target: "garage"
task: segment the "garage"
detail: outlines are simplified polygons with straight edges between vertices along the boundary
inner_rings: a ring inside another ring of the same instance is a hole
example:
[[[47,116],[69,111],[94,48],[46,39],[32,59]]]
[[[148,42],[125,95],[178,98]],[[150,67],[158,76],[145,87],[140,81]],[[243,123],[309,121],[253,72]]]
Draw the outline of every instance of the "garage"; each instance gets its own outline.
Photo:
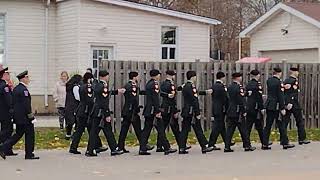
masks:
[[[289,61],[287,62],[302,63],[317,63],[319,58],[319,50],[316,48],[311,48],[309,49],[302,49],[286,50],[266,51],[260,51],[260,55],[263,57],[270,57],[272,60],[272,62],[280,62],[284,60]]]

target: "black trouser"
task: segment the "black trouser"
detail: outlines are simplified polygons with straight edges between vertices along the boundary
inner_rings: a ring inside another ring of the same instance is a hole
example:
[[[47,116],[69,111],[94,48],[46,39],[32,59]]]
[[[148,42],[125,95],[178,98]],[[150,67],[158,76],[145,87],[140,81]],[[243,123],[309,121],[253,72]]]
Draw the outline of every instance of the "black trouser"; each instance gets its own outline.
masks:
[[[141,135],[140,150],[141,151],[147,151],[147,145],[150,134],[153,127],[153,123],[155,118],[154,116],[149,116],[151,117],[145,117],[145,125]],[[165,150],[166,150],[170,149],[170,145],[166,137],[164,125],[163,119],[161,118],[156,118],[156,127],[159,137],[160,143],[163,145],[164,149]]]
[[[35,135],[34,125],[30,123],[31,124],[16,124],[16,130],[15,134],[5,141],[2,146],[1,150],[8,152],[12,147],[13,146],[25,135],[25,156],[28,157],[32,156],[34,151]]]
[[[77,150],[78,147],[82,136],[85,130],[86,127],[87,129],[87,131],[90,132],[90,128],[87,122],[88,118],[86,117],[77,117],[77,122],[78,120],[77,124],[78,124],[73,136],[72,142],[70,146],[70,149],[73,150]],[[96,138],[100,139],[99,136]],[[101,140],[100,141],[101,143]]]
[[[305,121],[302,116],[302,110],[300,109],[291,109],[286,111],[286,115],[284,117],[283,115],[284,123],[284,127],[286,130],[291,119],[291,118],[292,113],[295,119],[296,124],[298,132],[298,141],[304,141],[306,139],[305,122]]]
[[[214,121],[212,123],[212,128],[209,140],[209,146],[214,146],[216,143],[219,135],[221,135],[221,136],[225,144],[226,142],[226,134],[225,119],[225,115],[219,115],[221,116],[216,116],[214,117]]]
[[[194,124],[192,121],[192,117],[184,117],[182,123],[182,130],[180,136],[181,139],[180,142],[181,143],[179,148],[181,149],[185,149],[188,137],[189,132],[192,126],[193,129],[196,135],[198,141],[202,149],[206,148],[206,146],[208,143],[208,142],[203,132],[203,129],[202,129],[200,120],[195,120]]]
[[[241,121],[239,121],[239,118],[234,118],[228,117],[227,120],[227,124],[226,141],[225,148],[228,149],[230,149],[233,136],[236,128],[238,128],[238,129],[240,133],[243,144],[243,147],[246,148],[251,147],[251,144],[248,137],[248,133],[247,133],[245,120],[243,117]]]
[[[141,126],[141,122],[140,118],[138,114],[134,114],[132,115],[124,116],[121,124],[121,128],[118,143],[118,147],[121,151],[122,150],[125,148],[125,142],[130,125],[132,124],[133,127],[136,135],[139,142],[140,144],[141,138],[141,132],[142,134]]]
[[[101,120],[101,118],[94,117],[92,120],[92,122],[89,134],[89,140],[88,144],[87,151],[91,153],[93,152],[93,150],[97,148],[99,144],[99,133],[101,129],[101,127],[99,127]],[[105,122],[103,127],[102,128],[104,134],[106,138],[111,151],[115,151],[116,149],[117,144],[113,133],[111,123]]]
[[[162,116],[165,132],[170,124],[171,129],[175,137],[176,143],[177,141],[178,146],[180,146],[180,140],[179,135],[180,137],[180,132],[178,118],[176,118],[174,117],[174,113],[169,113],[171,114],[166,114]],[[160,143],[160,136],[158,132],[157,141],[157,148],[160,148],[164,146]]]
[[[287,134],[287,131],[285,127],[283,125],[287,123],[283,121],[287,121],[286,119],[282,118],[282,120],[279,119],[279,115],[280,111],[275,111],[267,110],[266,126],[265,127],[263,132],[264,140],[263,139],[264,143],[262,143],[266,146],[268,146],[269,142],[269,139],[273,123],[274,123],[275,120],[280,133],[280,141],[281,145],[287,145],[289,142]]]
[[[263,140],[263,122],[262,115],[260,119],[258,118],[257,114],[248,114],[247,119],[247,125],[248,137],[250,141],[251,132],[253,127],[253,125],[255,125],[255,129],[257,130],[260,140],[260,141],[262,145],[264,141]]]
[[[7,119],[5,120],[1,120],[1,124],[0,137],[0,143],[3,143],[10,138],[13,132],[13,124],[11,120],[12,119]],[[11,152],[12,150],[12,148],[8,149],[8,152]]]
[[[65,108],[63,107],[58,107],[57,110],[58,108],[59,120],[60,128],[63,128],[64,127],[65,115]]]

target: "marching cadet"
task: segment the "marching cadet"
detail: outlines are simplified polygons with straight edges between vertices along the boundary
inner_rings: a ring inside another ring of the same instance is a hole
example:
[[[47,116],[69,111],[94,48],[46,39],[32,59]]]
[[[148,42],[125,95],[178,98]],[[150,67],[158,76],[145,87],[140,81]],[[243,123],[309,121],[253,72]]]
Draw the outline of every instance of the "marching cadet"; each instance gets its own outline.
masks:
[[[28,71],[24,71],[17,76],[20,82],[13,90],[13,101],[14,117],[14,121],[16,125],[16,133],[4,142],[0,147],[0,153],[1,157],[5,159],[5,152],[8,152],[25,134],[25,159],[33,160],[35,159],[40,159],[34,155],[34,149],[35,137],[34,124],[36,120],[32,112],[31,101],[31,97],[28,88],[27,88],[30,82],[29,76],[28,75]]]
[[[219,135],[221,135],[222,139],[226,145],[226,136],[225,119],[226,111],[228,108],[228,98],[227,89],[225,85],[225,74],[222,72],[218,72],[216,75],[216,81],[212,86],[213,93],[212,96],[212,120],[213,120],[212,124],[212,128],[209,140],[209,147],[213,147],[215,151],[216,150],[222,150],[214,145],[216,144]]]
[[[246,151],[253,151],[257,148],[251,146],[251,144],[249,140],[246,128],[245,117],[246,117],[245,106],[245,92],[243,87],[241,84],[242,78],[242,74],[240,73],[233,73],[232,76],[233,82],[229,86],[227,89],[228,94],[229,98],[229,106],[227,112],[227,125],[226,142],[224,152],[232,152],[234,151],[230,148],[233,135],[236,128],[237,126],[238,128],[243,142],[243,146],[245,150]]]
[[[285,130],[287,128],[291,118],[292,113],[295,119],[298,132],[298,140],[300,145],[307,144],[311,143],[307,139],[306,141],[305,122],[302,116],[302,109],[299,102],[299,92],[300,92],[298,80],[299,73],[298,68],[294,67],[290,68],[290,77],[285,80],[284,83],[285,90],[284,92],[286,111],[286,113],[283,118],[284,126]]]
[[[180,132],[178,119],[179,111],[177,108],[177,104],[176,95],[177,89],[174,83],[176,73],[174,72],[176,71],[174,71],[170,70],[166,71],[166,80],[160,84],[160,95],[162,98],[161,108],[162,110],[162,117],[164,124],[164,129],[167,129],[170,123],[170,125],[171,129],[175,137],[177,143],[179,146],[179,136]],[[160,138],[158,133],[157,144],[157,148],[156,152],[164,152],[162,145],[159,140]]]
[[[109,146],[111,150],[111,156],[119,155],[123,153],[117,150],[117,144],[113,133],[111,124],[112,120],[111,117],[112,113],[109,108],[109,101],[111,95],[116,95],[119,93],[123,94],[125,91],[125,89],[112,90],[110,91],[108,87],[109,75],[108,71],[103,70],[99,72],[99,82],[95,86],[94,90],[95,100],[92,112],[92,122],[90,130],[88,146],[87,147],[87,151],[85,155],[89,157],[93,156],[97,156],[95,149],[97,146],[97,142],[100,130],[101,127],[106,138]]]
[[[283,71],[279,68],[274,68],[273,76],[268,79],[267,82],[267,87],[268,95],[266,103],[266,112],[267,116],[266,121],[266,125],[263,132],[264,137],[262,149],[265,150],[270,150],[271,148],[269,145],[269,138],[272,126],[275,120],[278,128],[279,128],[281,145],[283,145],[283,149],[286,149],[295,147],[294,145],[290,144],[287,135],[287,131],[284,126],[283,122],[279,119],[279,114],[285,115],[286,113],[285,106],[284,93],[284,89],[285,91],[284,85],[281,80],[282,72]]]
[[[181,116],[183,117],[182,126],[182,130],[180,135],[179,154],[188,154],[188,152],[186,148],[187,138],[188,140],[188,134],[192,126],[194,130],[199,143],[202,149],[202,153],[205,154],[205,153],[213,151],[214,147],[208,147],[208,142],[205,136],[204,135],[200,120],[201,120],[201,117],[199,104],[198,95],[206,94],[206,92],[204,92],[198,93],[198,91],[195,85],[197,77],[196,76],[196,72],[194,71],[188,71],[186,75],[187,77],[187,83],[183,86],[182,90],[182,94],[184,99],[184,105],[183,107]]]
[[[164,125],[161,112],[160,109],[160,87],[159,82],[161,73],[157,70],[153,69],[150,73],[151,78],[146,85],[145,94],[146,92],[146,102],[143,114],[145,118],[145,124],[144,128],[142,132],[140,146],[139,155],[150,155],[150,154],[147,150],[147,144],[153,125],[155,118],[156,120],[156,127],[158,134],[160,143],[161,143],[164,148],[164,153],[165,155],[169,155],[170,153],[174,153],[178,150],[171,148],[169,143],[166,137]]]
[[[250,141],[251,130],[252,132],[253,125],[255,125],[255,129],[257,130],[260,140],[261,144],[263,144],[263,116],[264,112],[263,97],[262,95],[263,91],[262,85],[260,81],[260,72],[257,70],[251,70],[250,74],[252,78],[248,83],[246,87],[247,104],[247,123],[248,137]]]
[[[10,80],[10,75],[8,71],[8,68],[3,68],[5,69],[0,70],[0,115],[1,113],[0,120],[1,127],[0,134],[0,143],[2,143],[6,141],[6,140],[10,138],[13,132],[13,124],[12,120],[13,116],[13,112],[12,91],[12,87],[10,87],[8,83]],[[13,152],[11,148],[4,154],[7,156],[16,156],[17,154]]]

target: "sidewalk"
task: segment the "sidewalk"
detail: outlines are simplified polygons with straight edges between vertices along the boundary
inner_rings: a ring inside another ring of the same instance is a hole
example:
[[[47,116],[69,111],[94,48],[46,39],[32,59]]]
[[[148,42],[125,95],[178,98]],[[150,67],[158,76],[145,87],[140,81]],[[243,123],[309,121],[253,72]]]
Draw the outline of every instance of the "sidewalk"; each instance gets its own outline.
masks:
[[[36,116],[37,122],[35,123],[35,127],[59,127],[59,125],[58,116]]]

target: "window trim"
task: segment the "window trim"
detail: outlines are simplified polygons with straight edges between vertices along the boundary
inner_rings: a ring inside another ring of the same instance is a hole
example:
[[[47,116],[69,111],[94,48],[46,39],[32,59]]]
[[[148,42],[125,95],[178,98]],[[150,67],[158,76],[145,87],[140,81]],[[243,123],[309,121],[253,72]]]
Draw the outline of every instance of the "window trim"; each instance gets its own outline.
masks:
[[[5,12],[0,12],[0,16],[3,16],[4,18],[4,53],[3,60],[2,64],[5,65],[7,65],[7,55],[8,57],[7,52],[7,13]]]
[[[178,61],[179,57],[180,48],[179,44],[180,40],[180,30],[179,25],[175,24],[160,24],[160,36],[159,41],[160,47],[159,46],[160,51],[159,54],[159,59],[163,61]],[[169,44],[162,44],[162,28],[164,27],[175,27],[176,29],[176,34],[175,45]],[[167,56],[168,54],[168,59],[162,59],[162,49],[163,47],[167,47],[168,49]],[[170,48],[175,48],[175,57],[174,59],[170,59]]]

